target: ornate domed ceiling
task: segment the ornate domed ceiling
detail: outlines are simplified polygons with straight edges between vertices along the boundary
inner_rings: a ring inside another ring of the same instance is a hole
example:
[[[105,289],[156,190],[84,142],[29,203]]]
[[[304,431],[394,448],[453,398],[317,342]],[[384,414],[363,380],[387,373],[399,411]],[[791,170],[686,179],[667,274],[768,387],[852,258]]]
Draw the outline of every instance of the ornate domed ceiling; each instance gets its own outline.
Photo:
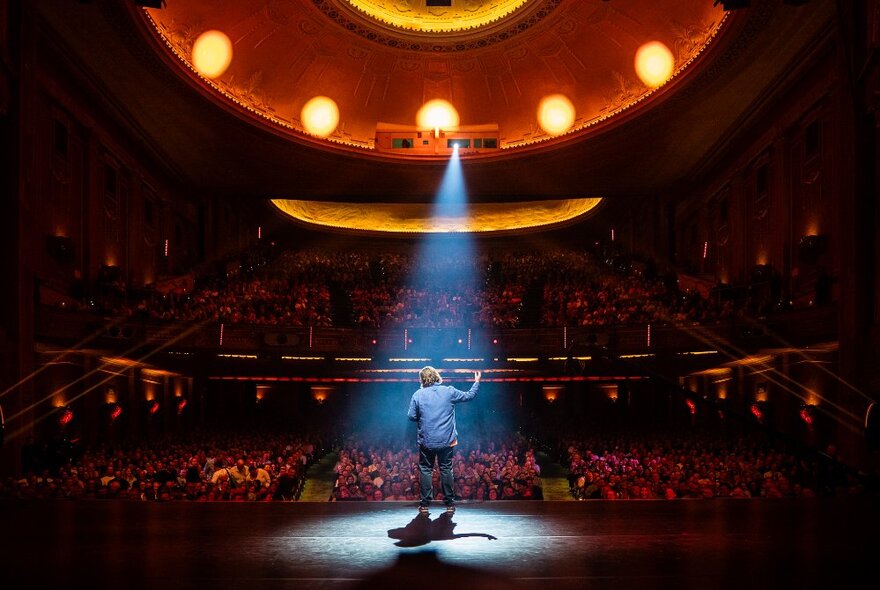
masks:
[[[637,113],[672,91],[699,63],[710,59],[708,48],[724,29],[725,13],[710,0],[451,0],[443,3],[418,0],[176,0],[160,10],[146,9],[142,14],[174,62],[208,93],[260,125],[269,126],[295,140],[369,152],[377,150],[377,129],[415,127],[417,110],[429,99],[445,99],[457,108],[461,127],[495,130],[498,149],[468,155],[489,157],[581,137]],[[219,29],[232,41],[232,60],[227,70],[213,80],[197,72],[192,63],[193,44],[201,33]],[[674,62],[672,79],[658,88],[648,88],[635,72],[634,59],[640,46],[657,40],[670,49]],[[306,135],[300,116],[303,106],[315,96],[329,96],[339,107],[339,123],[326,140]],[[549,136],[538,124],[537,110],[543,96],[565,94],[574,106],[575,116],[571,129],[560,137]],[[413,159],[412,153],[390,153],[386,156]]]
[[[157,169],[190,189],[221,197],[252,199],[282,198],[365,203],[431,203],[446,172],[449,157],[417,157],[373,147],[379,125],[413,127],[418,107],[431,98],[445,98],[458,108],[461,125],[495,129],[498,148],[461,158],[471,203],[493,203],[602,196],[622,204],[629,199],[677,191],[713,167],[730,138],[776,90],[789,82],[798,65],[836,21],[835,2],[809,2],[797,7],[777,0],[752,1],[750,9],[724,13],[709,0],[531,0],[474,28],[434,33],[395,27],[363,12],[347,0],[168,0],[164,10],[145,11],[132,2],[32,2],[42,36],[34,41],[52,65],[73,76],[81,90],[142,146],[143,154]],[[202,78],[189,64],[193,41],[207,29],[220,29],[230,38],[233,54],[228,70],[215,79]],[[650,91],[633,71],[635,50],[653,39],[670,48],[678,73],[657,90]],[[576,109],[575,130],[552,139],[537,126],[537,100],[554,93],[567,95]],[[300,130],[300,114],[307,101],[319,94],[333,97],[339,107],[339,122],[329,139],[310,138]],[[450,2],[453,10],[499,5],[499,0]],[[414,8],[415,1],[384,1],[383,7]],[[461,14],[436,8],[437,14]]]

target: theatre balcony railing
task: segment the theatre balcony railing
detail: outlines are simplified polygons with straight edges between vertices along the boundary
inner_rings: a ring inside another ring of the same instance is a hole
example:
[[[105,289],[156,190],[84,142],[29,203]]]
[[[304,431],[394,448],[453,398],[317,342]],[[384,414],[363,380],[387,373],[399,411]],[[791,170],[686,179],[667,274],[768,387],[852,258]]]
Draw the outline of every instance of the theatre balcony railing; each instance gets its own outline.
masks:
[[[587,355],[591,351],[608,349],[617,354],[699,351],[731,346],[744,350],[801,346],[835,341],[837,337],[837,310],[831,307],[791,311],[759,319],[738,319],[704,325],[686,324],[645,324],[641,325],[523,329],[463,328],[396,328],[383,329],[284,327],[223,324],[214,322],[202,324],[161,322],[132,317],[112,318],[90,313],[43,306],[38,308],[35,324],[36,340],[40,343],[142,353],[149,350],[224,352],[289,357],[371,357],[377,355],[411,358],[532,357],[553,357]]]

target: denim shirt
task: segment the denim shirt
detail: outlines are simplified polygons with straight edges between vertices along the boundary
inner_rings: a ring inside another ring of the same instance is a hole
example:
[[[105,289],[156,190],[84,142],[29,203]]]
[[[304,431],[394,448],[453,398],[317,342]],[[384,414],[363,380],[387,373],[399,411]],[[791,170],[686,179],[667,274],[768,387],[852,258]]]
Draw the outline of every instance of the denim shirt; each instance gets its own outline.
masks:
[[[466,402],[474,399],[478,391],[479,383],[475,381],[467,392],[458,390],[450,386],[436,384],[418,390],[413,394],[409,408],[408,415],[409,420],[418,422],[418,442],[420,446],[432,449],[437,449],[451,446],[456,441],[458,436],[456,426],[454,405],[461,402]]]

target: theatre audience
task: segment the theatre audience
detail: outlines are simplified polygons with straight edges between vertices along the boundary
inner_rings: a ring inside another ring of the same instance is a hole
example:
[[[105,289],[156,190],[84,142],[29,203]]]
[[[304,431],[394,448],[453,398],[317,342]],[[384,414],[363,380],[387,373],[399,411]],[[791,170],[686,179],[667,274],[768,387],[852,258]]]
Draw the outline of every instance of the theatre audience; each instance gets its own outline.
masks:
[[[610,433],[572,438],[563,443],[564,451],[570,470],[569,481],[572,493],[578,499],[639,499],[787,497],[807,497],[859,493],[862,485],[855,479],[832,475],[831,465],[818,457],[800,456],[790,451],[778,449],[758,433],[747,436],[725,437],[708,433],[697,434],[689,433]]]
[[[604,431],[599,427],[586,434],[563,437],[559,447],[572,495],[577,499],[616,499],[807,498],[815,496],[842,496],[863,493],[865,482],[830,455],[801,453],[772,443],[763,433],[735,436],[704,432]],[[63,463],[59,469],[33,469],[20,478],[0,481],[0,497],[48,499],[114,499],[138,501],[289,501],[298,499],[316,451],[315,442],[281,435],[203,436],[180,442],[166,437],[144,445],[92,448]],[[455,450],[453,465],[455,495],[462,500],[485,501],[516,499],[543,500],[541,470],[530,442],[520,437],[487,436],[471,442],[462,442]],[[336,455],[333,501],[418,501],[418,452],[409,441],[354,437],[345,441]],[[435,491],[439,494],[439,469],[433,475]]]
[[[638,262],[615,247],[597,243],[584,251],[557,247],[527,252],[489,251],[469,256],[434,254],[429,262],[421,255],[408,252],[372,251],[320,252],[305,249],[279,252],[247,251],[240,261],[227,261],[220,270],[196,280],[192,290],[178,289],[141,297],[138,303],[121,303],[117,291],[113,298],[118,311],[140,315],[156,321],[210,322],[281,327],[310,327],[348,326],[372,328],[407,327],[446,328],[476,327],[495,328],[627,325],[653,322],[682,323],[714,322],[743,313],[747,301],[738,307],[730,300],[679,291],[673,276],[660,276],[651,263]]]
[[[0,489],[0,496],[25,498],[114,499],[163,501],[176,500],[207,501],[264,501],[297,499],[304,483],[306,470],[315,457],[316,442],[289,436],[275,435],[203,435],[180,441],[168,438],[151,441],[149,445],[124,445],[113,448],[99,447],[87,450],[75,458],[71,458],[54,473],[47,469],[5,482]]]
[[[453,461],[454,490],[460,500],[543,499],[539,468],[534,451],[524,439],[508,438],[496,442],[487,438],[469,444],[461,443],[456,449]],[[341,450],[334,471],[337,476],[332,498],[336,501],[352,500],[379,501],[401,500],[414,501],[419,497],[418,451],[405,441],[379,440],[367,441],[356,438],[346,442]],[[435,491],[440,494],[439,471],[436,467],[433,474]]]

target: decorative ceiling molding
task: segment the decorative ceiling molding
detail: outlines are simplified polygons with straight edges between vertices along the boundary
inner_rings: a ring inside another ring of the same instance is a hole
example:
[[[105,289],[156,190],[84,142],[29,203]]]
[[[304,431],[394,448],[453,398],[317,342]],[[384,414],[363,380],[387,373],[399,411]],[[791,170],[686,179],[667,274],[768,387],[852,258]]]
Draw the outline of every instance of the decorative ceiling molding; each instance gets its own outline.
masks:
[[[509,15],[494,27],[481,26],[471,30],[463,29],[452,33],[448,31],[441,35],[431,31],[420,33],[414,30],[405,31],[398,28],[387,28],[372,18],[352,8],[349,0],[310,0],[324,15],[347,31],[368,40],[394,49],[423,52],[452,53],[482,49],[498,43],[505,42],[527,31],[547,17],[566,0],[531,0],[524,6],[519,6],[516,13]]]
[[[441,34],[474,30],[496,23],[500,20],[511,16],[530,2],[535,3],[542,0],[450,0],[450,6],[430,6],[423,0],[340,0],[370,18],[390,27],[418,34]]]

